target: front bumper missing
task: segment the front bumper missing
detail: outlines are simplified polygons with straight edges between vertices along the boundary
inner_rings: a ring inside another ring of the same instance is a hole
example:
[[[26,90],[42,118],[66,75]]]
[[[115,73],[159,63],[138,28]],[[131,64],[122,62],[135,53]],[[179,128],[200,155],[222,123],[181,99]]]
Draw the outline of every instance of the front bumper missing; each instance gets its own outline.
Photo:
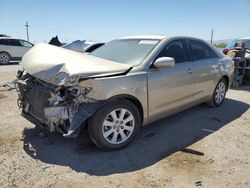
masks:
[[[82,102],[80,104],[73,102],[78,100],[66,101],[68,102],[56,105],[52,105],[49,103],[49,99],[51,96],[51,90],[40,85],[36,85],[22,82],[17,82],[19,95],[18,103],[20,108],[22,109],[22,115],[27,119],[33,123],[40,126],[48,128],[50,132],[58,131],[63,133],[63,136],[68,137],[76,137],[79,133],[78,129],[85,126],[87,119],[93,115],[99,107],[103,105],[103,101]]]
[[[66,130],[60,126],[66,123],[64,122],[69,120],[66,117],[66,113],[64,110],[67,108],[63,107],[58,108],[56,107],[50,107],[45,109],[46,113],[45,118],[48,114],[48,117],[46,117],[51,119],[49,120],[56,120],[60,119],[61,123],[59,124],[54,123],[56,122],[40,119],[40,118],[35,116],[35,115],[28,112],[22,112],[22,116],[29,120],[31,122],[41,127],[46,127],[52,132],[56,131],[57,130],[60,132],[62,132],[64,137],[74,137],[78,136],[79,131],[79,128],[83,128],[86,124],[85,122],[94,114],[99,107],[103,105],[103,102],[98,102],[94,103],[84,103],[79,106],[77,112],[75,113],[68,129]],[[54,117],[55,113],[56,115],[61,114],[56,118]],[[52,116],[49,115],[52,110]],[[60,116],[61,118],[58,117]]]
[[[59,119],[60,120],[64,121],[68,119],[69,119],[69,117],[67,107],[63,106],[55,106],[51,107],[45,107],[44,110],[45,119],[50,123],[57,123]]]

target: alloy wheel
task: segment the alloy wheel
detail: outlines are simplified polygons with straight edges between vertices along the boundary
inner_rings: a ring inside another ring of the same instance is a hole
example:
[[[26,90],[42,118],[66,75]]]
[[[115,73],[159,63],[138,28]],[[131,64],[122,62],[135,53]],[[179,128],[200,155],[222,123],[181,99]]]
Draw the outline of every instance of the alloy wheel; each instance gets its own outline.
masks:
[[[135,119],[132,113],[128,110],[124,108],[118,108],[120,109],[116,109],[109,113],[104,120],[102,127],[102,133],[105,140],[111,144],[119,144],[123,143],[129,139],[133,132],[135,127]]]
[[[226,88],[226,86],[224,82],[220,82],[217,86],[216,90],[215,91],[215,102],[218,104],[220,104],[223,100],[225,96]]]
[[[0,64],[8,64],[9,60],[9,56],[7,54],[3,53],[4,54],[0,54]]]

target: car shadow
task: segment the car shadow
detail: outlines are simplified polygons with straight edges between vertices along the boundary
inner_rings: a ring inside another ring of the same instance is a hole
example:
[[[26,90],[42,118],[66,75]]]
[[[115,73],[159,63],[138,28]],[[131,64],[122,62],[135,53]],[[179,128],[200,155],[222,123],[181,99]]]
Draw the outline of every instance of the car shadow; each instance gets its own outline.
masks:
[[[92,143],[88,137],[87,132],[83,133],[84,137],[73,139],[65,138],[59,134],[54,133],[44,137],[39,136],[40,132],[39,128],[24,129],[23,134],[23,147],[26,153],[33,158],[49,164],[68,166],[72,169],[78,172],[84,172],[91,175],[104,176],[116,173],[123,173],[135,171],[148,167],[177,151],[185,152],[194,155],[202,156],[206,155],[205,151],[196,151],[186,148],[189,146],[216,131],[226,125],[230,122],[238,118],[249,108],[249,104],[230,99],[226,99],[223,105],[217,108],[211,108],[204,105],[201,105],[172,116],[161,120],[144,127],[141,134],[137,140],[127,147],[121,150],[106,152],[100,150]]]
[[[7,64],[0,64],[0,66],[4,66],[15,65],[20,64],[20,61],[11,61]]]
[[[250,92],[250,82],[248,83],[243,83],[240,87],[236,88],[231,88],[229,89],[236,90],[246,91]]]

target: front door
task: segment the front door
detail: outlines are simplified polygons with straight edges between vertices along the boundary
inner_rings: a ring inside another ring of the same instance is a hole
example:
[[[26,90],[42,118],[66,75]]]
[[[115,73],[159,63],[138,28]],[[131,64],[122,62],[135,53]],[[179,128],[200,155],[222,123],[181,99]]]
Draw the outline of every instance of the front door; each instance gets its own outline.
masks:
[[[176,63],[174,67],[165,68],[157,68],[151,67],[148,72],[148,98],[149,108],[148,110],[150,119],[157,119],[164,116],[166,113],[171,112],[177,111],[179,109],[192,103],[193,96],[194,92],[194,82],[192,73],[193,65],[192,61],[190,61],[190,57],[187,48],[187,44],[185,39],[180,39],[169,42],[163,50],[162,50],[157,58],[162,57],[173,57]]]

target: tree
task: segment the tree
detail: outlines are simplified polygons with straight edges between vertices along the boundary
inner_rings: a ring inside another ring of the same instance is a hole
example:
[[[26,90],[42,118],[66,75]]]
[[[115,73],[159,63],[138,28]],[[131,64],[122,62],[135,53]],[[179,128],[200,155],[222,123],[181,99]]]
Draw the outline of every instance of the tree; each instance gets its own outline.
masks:
[[[228,45],[225,43],[218,43],[213,45],[217,48],[224,48]]]

